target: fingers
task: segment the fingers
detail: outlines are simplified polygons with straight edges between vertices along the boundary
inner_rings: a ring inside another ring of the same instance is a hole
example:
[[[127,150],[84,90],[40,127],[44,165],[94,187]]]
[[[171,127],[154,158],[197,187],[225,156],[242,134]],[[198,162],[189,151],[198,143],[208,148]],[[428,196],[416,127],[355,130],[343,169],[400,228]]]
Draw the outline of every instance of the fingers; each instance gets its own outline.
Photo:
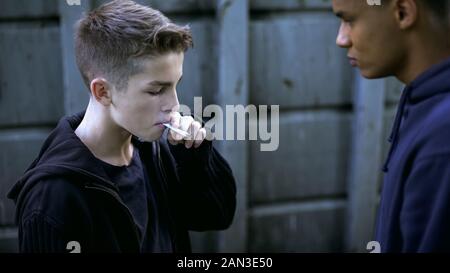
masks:
[[[175,128],[180,128],[181,119],[182,117],[179,112],[172,112],[170,120],[170,124]],[[175,144],[172,145],[174,145],[176,144],[183,139],[183,136],[179,134],[172,130],[169,130],[169,138],[174,141]]]
[[[193,146],[195,139],[195,138],[197,134],[201,128],[201,124],[198,122],[193,120],[191,116],[190,119],[187,123],[190,123],[188,128],[184,131],[186,131],[190,133],[190,136],[186,138],[185,139],[185,147],[189,149]]]
[[[168,135],[167,139],[168,141],[171,145],[175,145],[174,146],[179,144],[179,141],[178,141],[173,138],[173,135],[170,129]]]
[[[184,136],[180,134],[173,130],[169,129],[168,140],[171,145],[177,145],[181,143],[185,143],[184,144],[187,149],[193,148],[191,147],[198,148],[206,137],[206,130],[202,127],[200,123],[196,121],[190,116],[181,116],[178,112],[172,114],[170,119],[171,125],[175,128],[179,129],[190,134],[189,136]]]
[[[194,148],[198,148],[202,143],[206,137],[206,130],[203,128],[201,128],[198,132],[195,138],[194,144]]]

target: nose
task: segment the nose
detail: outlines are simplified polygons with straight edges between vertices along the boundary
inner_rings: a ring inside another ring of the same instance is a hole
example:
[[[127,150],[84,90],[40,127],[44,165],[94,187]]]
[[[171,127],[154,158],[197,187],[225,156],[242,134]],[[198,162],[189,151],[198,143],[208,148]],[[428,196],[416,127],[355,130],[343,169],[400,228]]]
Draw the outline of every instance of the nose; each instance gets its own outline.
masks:
[[[340,47],[344,48],[348,48],[351,47],[351,41],[349,33],[349,28],[346,23],[341,23],[338,34],[336,40],[336,44]]]
[[[165,112],[179,111],[179,103],[176,89],[175,88],[169,92],[165,93],[168,95],[165,98],[165,99],[162,106],[162,110]]]

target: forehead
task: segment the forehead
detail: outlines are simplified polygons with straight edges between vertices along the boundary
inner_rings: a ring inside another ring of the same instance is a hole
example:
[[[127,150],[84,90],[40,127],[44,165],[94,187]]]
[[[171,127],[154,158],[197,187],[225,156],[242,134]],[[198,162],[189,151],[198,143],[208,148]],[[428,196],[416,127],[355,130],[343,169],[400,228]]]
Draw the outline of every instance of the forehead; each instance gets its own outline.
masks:
[[[184,53],[180,52],[180,53],[173,52],[169,53],[155,56],[148,56],[140,58],[137,61],[140,69],[138,74],[133,77],[136,79],[149,79],[163,81],[173,81],[178,79],[182,73],[182,70],[184,58]]]
[[[142,58],[138,60],[142,69],[148,71],[175,70],[182,68],[184,57],[184,53],[180,52],[181,53],[171,52],[163,54],[154,56],[147,56]]]
[[[340,13],[359,13],[363,11],[367,8],[370,7],[367,1],[368,0],[333,0],[332,3],[333,8],[333,12],[337,14]]]

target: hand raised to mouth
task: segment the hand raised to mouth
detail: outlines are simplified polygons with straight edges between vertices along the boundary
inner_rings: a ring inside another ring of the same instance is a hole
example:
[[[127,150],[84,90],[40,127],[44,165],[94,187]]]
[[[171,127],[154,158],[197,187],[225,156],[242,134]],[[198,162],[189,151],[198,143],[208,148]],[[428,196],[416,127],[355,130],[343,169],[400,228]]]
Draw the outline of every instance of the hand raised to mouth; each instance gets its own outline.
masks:
[[[190,116],[182,116],[177,112],[173,112],[171,115],[170,123],[166,122],[161,124],[170,130],[168,136],[168,140],[171,145],[175,145],[182,144],[188,149],[193,147],[198,148],[206,138],[206,130],[202,126],[200,122],[196,121]]]

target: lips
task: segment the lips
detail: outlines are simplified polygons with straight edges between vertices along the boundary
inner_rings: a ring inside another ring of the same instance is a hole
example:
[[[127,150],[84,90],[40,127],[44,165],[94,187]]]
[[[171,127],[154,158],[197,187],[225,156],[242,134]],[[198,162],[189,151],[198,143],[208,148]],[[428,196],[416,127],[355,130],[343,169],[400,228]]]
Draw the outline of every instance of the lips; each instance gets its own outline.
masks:
[[[353,67],[356,67],[357,65],[357,59],[352,57],[348,56],[348,59],[350,63]]]
[[[170,123],[170,120],[165,120],[167,121],[162,121],[155,124],[156,125],[163,125],[165,123]]]

